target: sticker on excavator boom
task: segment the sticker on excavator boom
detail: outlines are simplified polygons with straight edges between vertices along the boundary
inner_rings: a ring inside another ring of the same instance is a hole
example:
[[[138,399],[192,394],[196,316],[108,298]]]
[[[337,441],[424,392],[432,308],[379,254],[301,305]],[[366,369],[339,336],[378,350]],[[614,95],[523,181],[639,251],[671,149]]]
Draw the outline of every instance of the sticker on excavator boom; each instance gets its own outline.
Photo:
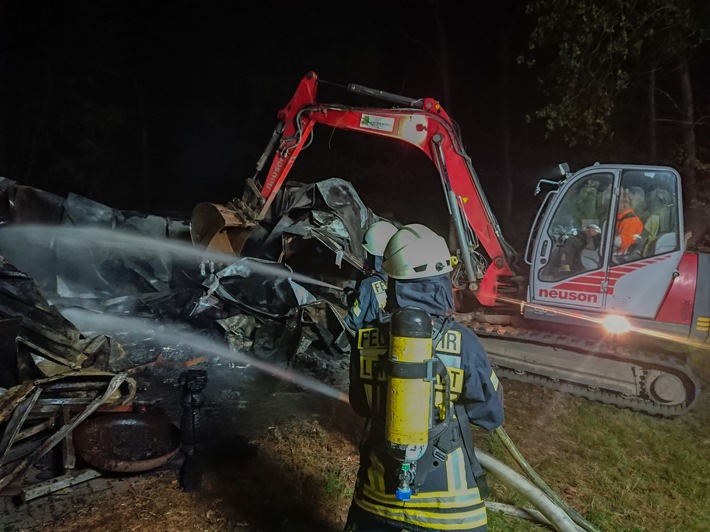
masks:
[[[363,114],[360,119],[360,128],[369,129],[380,131],[392,132],[394,129],[395,119],[393,118],[377,116],[373,115]]]

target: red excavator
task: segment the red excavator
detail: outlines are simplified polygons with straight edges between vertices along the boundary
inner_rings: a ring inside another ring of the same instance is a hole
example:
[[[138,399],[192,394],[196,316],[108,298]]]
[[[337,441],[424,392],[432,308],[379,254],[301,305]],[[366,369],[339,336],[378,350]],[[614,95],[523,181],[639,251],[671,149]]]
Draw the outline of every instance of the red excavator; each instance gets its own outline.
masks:
[[[686,250],[680,175],[671,167],[618,164],[596,164],[573,173],[561,164],[559,179],[541,179],[535,193],[547,189],[532,226],[523,257],[528,266],[526,275],[516,271],[516,253],[504,238],[463,145],[457,125],[433,98],[414,99],[353,84],[346,86],[349,92],[389,102],[391,107],[359,107],[317,102],[318,76],[310,71],[301,81],[289,103],[277,114],[278,122],[268,146],[257,163],[257,174],[246,182],[242,198],[226,205],[203,203],[194,208],[191,223],[194,244],[239,255],[251,229],[264,218],[295,161],[319,125],[402,141],[421,150],[432,162],[440,178],[451,221],[459,264],[452,276],[460,304],[458,319],[478,334],[499,376],[546,386],[605,403],[664,417],[681,416],[692,407],[700,391],[698,382],[687,362],[688,345],[708,347],[710,324],[710,254]],[[616,234],[623,226],[634,229],[634,234]],[[265,177],[260,177],[270,160]]]

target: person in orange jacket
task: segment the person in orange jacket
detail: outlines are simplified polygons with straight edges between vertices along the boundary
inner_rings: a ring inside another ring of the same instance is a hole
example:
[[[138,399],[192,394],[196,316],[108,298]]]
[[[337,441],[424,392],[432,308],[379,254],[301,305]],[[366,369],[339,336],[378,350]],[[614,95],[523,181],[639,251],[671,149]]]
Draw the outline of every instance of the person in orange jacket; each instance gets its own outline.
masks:
[[[644,224],[632,209],[630,196],[627,190],[623,190],[620,197],[619,206],[619,210],[616,221],[616,235],[614,243],[616,254],[621,255],[626,254],[631,246],[641,240]]]

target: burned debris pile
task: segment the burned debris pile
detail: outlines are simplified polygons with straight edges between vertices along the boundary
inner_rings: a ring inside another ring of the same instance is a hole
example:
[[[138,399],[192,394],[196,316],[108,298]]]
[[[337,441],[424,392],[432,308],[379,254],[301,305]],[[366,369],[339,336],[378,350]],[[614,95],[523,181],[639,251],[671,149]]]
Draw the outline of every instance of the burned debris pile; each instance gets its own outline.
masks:
[[[134,414],[141,395],[135,374],[144,366],[159,365],[171,348],[145,350],[135,357],[130,342],[119,331],[127,316],[148,323],[174,323],[219,341],[235,352],[243,352],[275,366],[305,372],[338,389],[346,386],[348,341],[342,319],[346,306],[344,289],[355,286],[365,258],[360,243],[364,230],[375,218],[348,182],[335,178],[311,185],[292,183],[284,187],[269,213],[245,242],[242,257],[208,254],[192,243],[188,219],[117,210],[73,194],[65,198],[0,177],[0,495],[30,499],[94,478],[103,472],[76,456],[72,434],[83,434],[98,414]],[[34,481],[26,473],[51,452],[61,454],[61,464],[48,485]],[[192,358],[181,367],[210,361],[205,358]],[[113,322],[110,331],[94,324]],[[101,323],[81,316],[110,318]]]

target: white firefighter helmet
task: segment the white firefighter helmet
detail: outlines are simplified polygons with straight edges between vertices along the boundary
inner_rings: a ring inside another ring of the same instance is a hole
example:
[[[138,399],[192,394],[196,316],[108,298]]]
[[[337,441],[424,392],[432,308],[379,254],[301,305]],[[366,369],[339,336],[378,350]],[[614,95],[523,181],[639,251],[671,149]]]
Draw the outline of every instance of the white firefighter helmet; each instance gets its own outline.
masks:
[[[451,256],[446,240],[422,224],[409,224],[401,228],[389,241],[383,254],[383,270],[389,276],[395,279],[405,280],[425,278],[443,274],[453,270]]]
[[[389,239],[397,232],[397,228],[389,222],[382,220],[374,223],[369,227],[364,236],[362,244],[363,248],[369,253],[374,256],[382,256]]]
[[[585,230],[591,230],[595,232],[597,234],[601,234],[601,228],[596,224],[590,224],[585,227]]]

